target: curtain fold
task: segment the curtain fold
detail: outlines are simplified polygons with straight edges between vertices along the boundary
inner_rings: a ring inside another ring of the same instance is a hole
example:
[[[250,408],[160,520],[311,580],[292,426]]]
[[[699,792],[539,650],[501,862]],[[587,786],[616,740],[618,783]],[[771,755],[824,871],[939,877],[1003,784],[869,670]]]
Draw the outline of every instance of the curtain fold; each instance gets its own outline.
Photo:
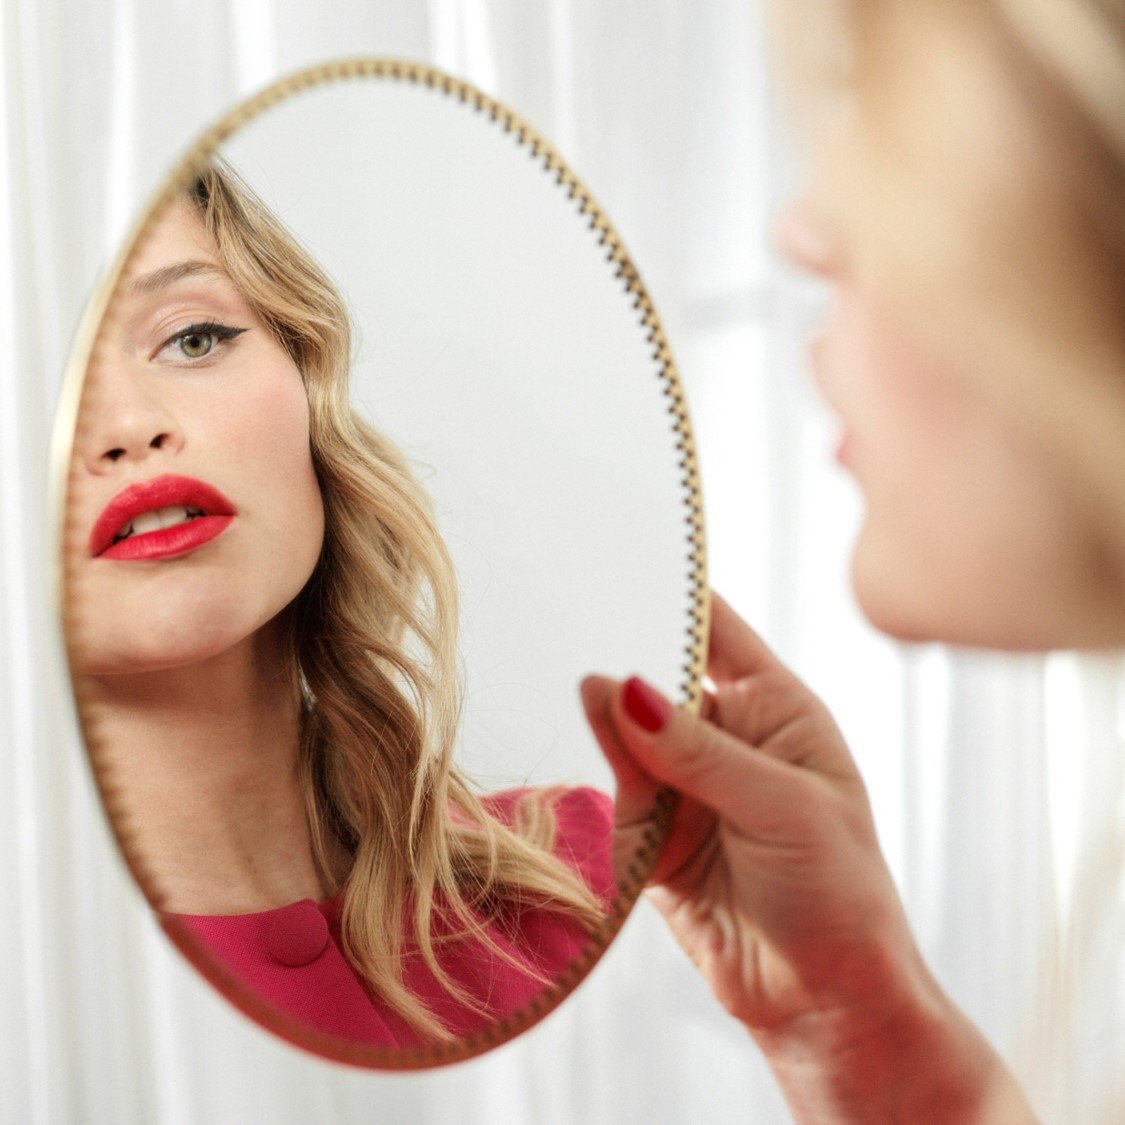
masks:
[[[617,225],[658,306],[683,373],[700,449],[713,582],[833,708],[869,782],[883,841],[925,953],[952,995],[1022,1070],[1050,1120],[1106,1121],[1116,1061],[1125,1056],[1125,905],[1120,881],[1125,718],[1121,658],[988,656],[898,645],[874,633],[859,616],[847,586],[847,555],[862,512],[855,489],[830,462],[831,426],[804,377],[802,337],[823,296],[779,267],[767,244],[771,213],[790,186],[794,161],[779,134],[757,12],[742,2],[550,0],[279,0],[109,1],[4,0],[0,22],[0,372],[0,682],[0,902],[0,1120],[18,1122],[579,1121],[786,1122],[786,1109],[745,1033],[720,1010],[653,912],[643,905],[579,993],[537,1029],[480,1060],[414,1076],[371,1074],[322,1062],[261,1033],[202,984],[167,945],[123,869],[95,795],[71,709],[54,606],[55,542],[48,483],[52,415],[79,310],[143,202],[193,137],[221,111],[283,73],[331,57],[378,54],[429,61],[485,87],[555,141]]]

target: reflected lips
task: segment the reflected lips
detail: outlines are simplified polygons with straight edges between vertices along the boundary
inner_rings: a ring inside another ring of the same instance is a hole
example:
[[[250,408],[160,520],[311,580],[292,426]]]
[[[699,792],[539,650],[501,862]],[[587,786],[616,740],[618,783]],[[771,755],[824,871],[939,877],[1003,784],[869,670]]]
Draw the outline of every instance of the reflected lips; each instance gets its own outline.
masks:
[[[100,515],[92,531],[89,543],[90,554],[95,557],[123,561],[167,558],[188,553],[220,535],[230,524],[236,512],[234,505],[214,487],[193,478],[174,475],[164,475],[148,481],[129,485],[116,494]],[[153,522],[152,514],[170,508],[185,508],[190,518],[171,526],[147,528],[143,525]],[[122,538],[119,533],[131,527],[134,520],[140,520],[142,527]]]

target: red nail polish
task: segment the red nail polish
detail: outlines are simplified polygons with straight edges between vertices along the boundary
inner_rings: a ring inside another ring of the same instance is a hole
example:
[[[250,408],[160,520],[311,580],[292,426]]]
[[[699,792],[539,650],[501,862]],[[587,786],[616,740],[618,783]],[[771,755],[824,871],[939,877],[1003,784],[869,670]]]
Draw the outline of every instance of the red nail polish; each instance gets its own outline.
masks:
[[[641,678],[633,676],[626,681],[623,688],[622,699],[625,711],[634,722],[649,733],[657,733],[664,728],[671,714],[671,704]]]

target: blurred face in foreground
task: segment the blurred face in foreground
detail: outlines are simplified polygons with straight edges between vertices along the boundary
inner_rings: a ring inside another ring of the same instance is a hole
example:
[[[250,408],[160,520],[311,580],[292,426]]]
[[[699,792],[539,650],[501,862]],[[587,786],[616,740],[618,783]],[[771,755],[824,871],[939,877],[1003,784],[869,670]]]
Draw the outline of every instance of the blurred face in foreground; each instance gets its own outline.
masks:
[[[1062,158],[986,34],[959,16],[912,6],[905,24],[890,15],[857,46],[857,69],[836,96],[839,116],[817,140],[811,184],[779,219],[779,241],[792,261],[831,283],[831,307],[811,346],[811,365],[824,398],[843,423],[839,459],[862,487],[867,510],[853,555],[853,584],[864,612],[875,625],[899,638],[1016,649],[1113,646],[1125,643],[1125,545],[1120,451],[1125,449],[1125,369],[1110,303],[1067,205],[1065,180],[1050,171]]]

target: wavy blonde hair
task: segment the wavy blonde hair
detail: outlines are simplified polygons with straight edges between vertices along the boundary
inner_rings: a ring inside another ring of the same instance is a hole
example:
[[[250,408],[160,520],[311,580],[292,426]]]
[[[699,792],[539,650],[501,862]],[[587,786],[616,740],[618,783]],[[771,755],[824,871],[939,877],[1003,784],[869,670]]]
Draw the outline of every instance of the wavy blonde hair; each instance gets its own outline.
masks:
[[[539,905],[573,919],[591,933],[606,916],[600,902],[575,872],[551,852],[556,827],[551,805],[557,790],[531,792],[518,803],[512,828],[491,816],[452,760],[460,709],[457,644],[458,598],[453,568],[425,494],[400,451],[362,419],[350,406],[351,327],[346,305],[332,282],[282,224],[228,166],[214,160],[201,171],[190,192],[235,286],[291,355],[303,378],[309,402],[311,450],[324,504],[325,532],[320,561],[291,611],[294,686],[301,694],[302,781],[315,860],[325,885],[337,891],[347,882],[341,925],[344,952],[362,980],[424,1039],[450,1038],[440,1021],[402,982],[403,955],[412,944],[449,995],[480,1013],[484,1007],[449,978],[436,953],[435,926],[442,921],[442,942],[473,938],[487,943],[498,957],[534,976],[534,971],[507,956],[489,936],[504,904]],[[334,869],[333,855],[341,845],[348,858],[346,874]]]

